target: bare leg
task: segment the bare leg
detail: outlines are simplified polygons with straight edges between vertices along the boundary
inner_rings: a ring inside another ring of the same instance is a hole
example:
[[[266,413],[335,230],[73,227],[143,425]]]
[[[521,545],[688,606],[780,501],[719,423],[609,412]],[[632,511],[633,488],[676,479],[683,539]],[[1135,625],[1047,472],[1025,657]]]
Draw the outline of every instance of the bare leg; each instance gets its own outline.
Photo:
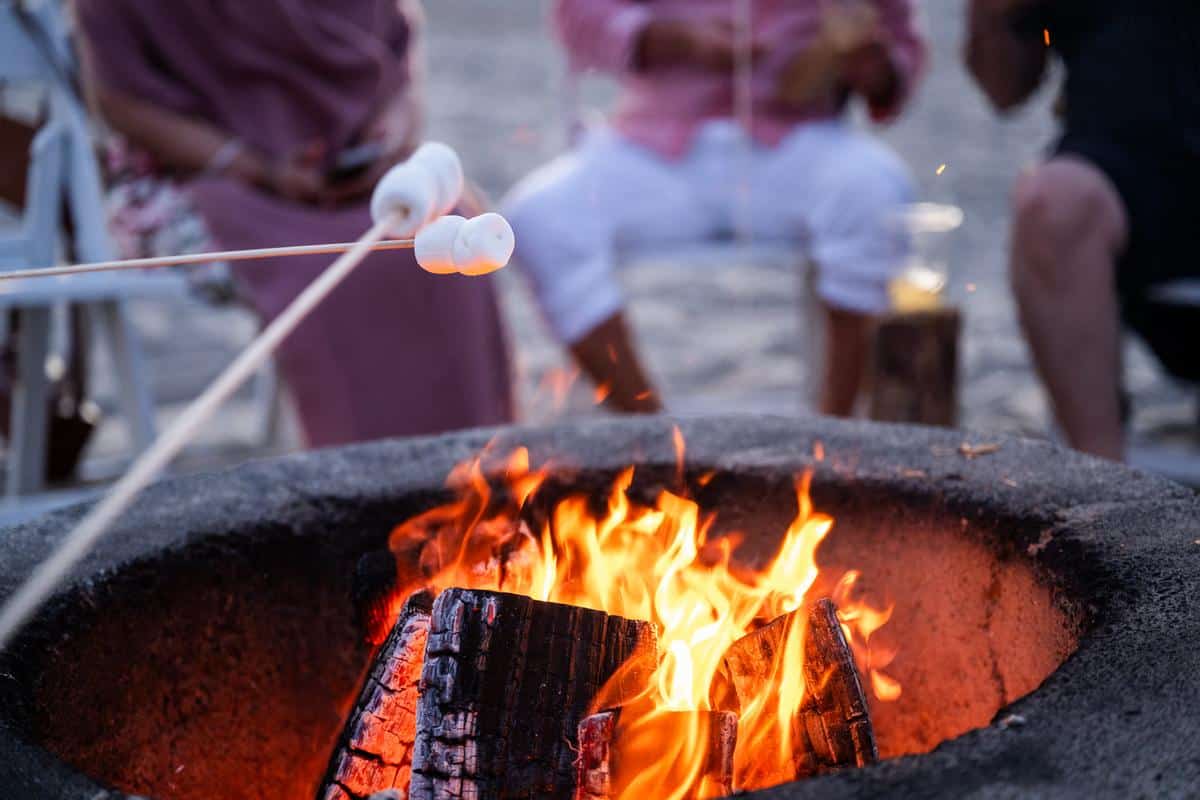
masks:
[[[596,385],[607,392],[606,405],[620,411],[632,413],[653,413],[662,409],[660,399],[646,376],[635,349],[623,313],[618,312],[594,328],[571,346],[571,354]]]
[[[1016,188],[1011,278],[1024,332],[1030,344],[1036,368],[1049,393],[1057,419],[1072,448],[1117,461],[1124,457],[1124,439],[1119,406],[1120,325],[1115,288],[1115,265],[1128,237],[1128,222],[1121,199],[1108,179],[1097,168],[1080,159],[1058,158],[1021,177]]]
[[[865,371],[868,352],[871,319],[869,315],[825,306],[825,337],[820,390],[819,411],[824,414],[844,417],[852,414]]]

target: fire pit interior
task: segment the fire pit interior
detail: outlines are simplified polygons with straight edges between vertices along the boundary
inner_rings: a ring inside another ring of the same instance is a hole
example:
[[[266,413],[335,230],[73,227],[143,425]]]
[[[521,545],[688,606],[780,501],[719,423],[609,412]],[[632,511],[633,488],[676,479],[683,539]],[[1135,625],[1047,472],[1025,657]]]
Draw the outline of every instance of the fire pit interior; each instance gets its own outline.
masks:
[[[159,487],[81,577],[26,632],[3,664],[3,730],[38,754],[43,749],[103,786],[164,800],[314,797],[370,662],[369,633],[353,600],[361,558],[385,552],[388,533],[398,523],[452,498],[440,485],[450,465],[487,440],[482,434],[435,441],[379,445],[243,468],[224,475],[183,480]],[[1093,615],[1071,579],[1045,559],[1045,520],[997,503],[947,495],[942,478],[922,465],[932,456],[921,433],[921,456],[881,474],[862,470],[856,436],[824,437],[825,461],[811,458],[816,435],[791,442],[787,459],[752,449],[738,453],[704,448],[704,433],[685,430],[696,452],[687,459],[686,483],[701,510],[717,512],[713,540],[733,530],[746,535],[736,558],[752,565],[769,557],[797,512],[796,475],[811,466],[813,506],[836,520],[817,552],[816,596],[831,595],[847,570],[858,571],[860,592],[895,608],[871,646],[895,653],[879,682],[863,677],[881,758],[926,753],[945,741],[992,722],[1002,708],[1038,688],[1074,651]],[[508,441],[530,443],[536,458],[553,455],[555,466],[538,502],[583,492],[602,505],[624,459],[637,464],[629,496],[649,499],[679,483],[667,426],[614,427],[613,452],[592,458],[609,434],[506,433]],[[946,456],[959,472],[970,471],[975,457],[952,451]],[[399,584],[418,577],[417,563],[401,564]]]

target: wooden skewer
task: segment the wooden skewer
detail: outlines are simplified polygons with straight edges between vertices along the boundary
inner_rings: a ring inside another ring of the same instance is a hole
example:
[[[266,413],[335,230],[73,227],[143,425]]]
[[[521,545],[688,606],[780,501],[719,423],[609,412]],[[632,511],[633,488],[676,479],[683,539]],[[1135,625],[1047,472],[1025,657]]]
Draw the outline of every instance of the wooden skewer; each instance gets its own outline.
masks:
[[[66,266],[26,269],[0,272],[0,281],[30,278],[55,277],[99,272],[170,267],[215,262],[242,261],[305,255],[345,253],[355,247],[358,242],[289,246],[140,258],[78,264]],[[377,241],[370,247],[371,251],[413,249],[415,240],[411,239]]]
[[[65,537],[48,559],[38,566],[0,610],[0,650],[4,649],[15,634],[50,595],[58,584],[135,500],[142,490],[151,483],[231,395],[256,372],[286,338],[364,259],[383,238],[388,227],[400,221],[389,216],[377,223],[324,271],[238,355],[235,359],[134,462],[123,476]]]

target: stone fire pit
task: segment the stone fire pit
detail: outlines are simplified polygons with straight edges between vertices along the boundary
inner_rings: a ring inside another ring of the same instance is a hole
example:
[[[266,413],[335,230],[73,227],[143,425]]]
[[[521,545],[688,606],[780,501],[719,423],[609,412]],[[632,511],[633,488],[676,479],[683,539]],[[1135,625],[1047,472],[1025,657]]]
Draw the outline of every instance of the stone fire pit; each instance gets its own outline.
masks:
[[[856,568],[897,606],[889,628],[901,651],[889,671],[905,688],[897,702],[871,705],[883,763],[761,792],[763,798],[912,797],[1185,797],[1200,781],[1200,500],[1174,484],[1034,442],[930,430],[813,420],[729,417],[682,421],[689,477],[717,472],[695,495],[703,509],[719,511],[719,529],[746,531],[749,558],[771,546],[761,531],[779,531],[794,512],[793,474],[814,466],[813,501],[837,520],[817,559],[820,567]],[[364,554],[382,550],[395,524],[451,496],[442,486],[450,469],[498,434],[504,444],[529,446],[535,462],[554,457],[557,485],[603,494],[616,470],[638,464],[635,491],[666,484],[675,471],[670,420],[646,419],[575,424],[540,430],[508,429],[367,445],[258,463],[217,474],[168,481],[152,489],[0,661],[0,797],[115,800],[127,792],[167,800],[312,797],[370,656],[351,598],[356,565]],[[80,514],[76,508],[0,534],[0,597],[6,597]],[[812,456],[818,441],[827,456],[818,464]]]

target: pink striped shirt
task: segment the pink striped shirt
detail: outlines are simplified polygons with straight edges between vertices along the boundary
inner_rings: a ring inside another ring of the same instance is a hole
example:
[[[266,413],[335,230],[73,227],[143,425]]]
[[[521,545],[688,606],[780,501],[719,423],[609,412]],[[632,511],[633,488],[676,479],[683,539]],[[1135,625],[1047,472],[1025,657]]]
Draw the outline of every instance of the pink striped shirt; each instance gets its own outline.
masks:
[[[631,70],[635,44],[643,28],[654,19],[697,20],[716,18],[733,21],[735,0],[555,0],[554,21],[574,71],[593,69],[616,75],[622,87],[613,123],[627,137],[669,157],[685,153],[696,129],[707,120],[734,116],[734,77],[681,69],[641,73]],[[751,4],[753,37],[766,53],[755,60],[753,76],[754,111],[751,134],[759,142],[773,147],[798,123],[840,115],[846,97],[830,95],[801,108],[783,107],[774,100],[778,77],[789,61],[813,42],[819,30],[821,9],[832,0],[745,0]],[[914,20],[913,0],[870,0],[878,7],[892,60],[900,76],[901,89],[891,104],[869,108],[874,119],[881,121],[894,117],[912,92],[925,61],[925,46]]]

